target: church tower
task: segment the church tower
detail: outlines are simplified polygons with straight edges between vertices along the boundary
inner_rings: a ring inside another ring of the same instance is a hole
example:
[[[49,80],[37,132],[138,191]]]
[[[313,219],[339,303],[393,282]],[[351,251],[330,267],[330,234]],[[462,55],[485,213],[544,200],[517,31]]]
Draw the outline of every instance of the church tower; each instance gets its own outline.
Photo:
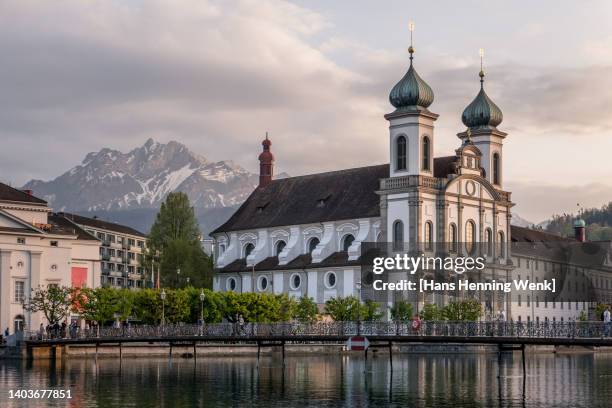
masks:
[[[397,110],[384,116],[390,122],[390,177],[398,177],[412,175],[420,175],[433,176],[434,121],[438,118],[437,114],[430,112],[427,108],[433,103],[434,97],[432,89],[417,73],[413,65],[413,59],[415,50],[412,44],[413,23],[410,22],[411,44],[408,50],[410,55],[410,65],[408,71],[392,89],[389,96],[390,102]]]
[[[484,169],[486,178],[496,189],[502,189],[503,183],[503,141],[507,134],[497,129],[497,126],[503,121],[503,114],[499,107],[489,98],[484,89],[484,82],[485,74],[482,66],[483,50],[480,50],[481,64],[481,69],[479,73],[480,81],[480,90],[476,97],[465,109],[462,115],[462,122],[469,130],[470,135],[465,131],[457,135],[460,139],[464,140],[470,136],[474,145],[478,147],[482,153],[481,165]]]
[[[272,143],[269,139],[266,131],[266,138],[262,142],[263,151],[259,156],[260,165],[259,186],[264,187],[271,183],[273,178],[274,156],[272,153],[270,148]]]

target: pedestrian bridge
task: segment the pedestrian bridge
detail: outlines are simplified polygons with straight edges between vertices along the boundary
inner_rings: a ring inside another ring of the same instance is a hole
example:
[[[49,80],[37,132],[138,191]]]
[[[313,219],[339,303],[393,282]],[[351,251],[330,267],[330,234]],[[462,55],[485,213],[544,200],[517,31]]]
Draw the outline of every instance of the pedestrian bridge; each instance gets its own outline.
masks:
[[[69,333],[64,337],[52,334],[48,337],[34,332],[26,333],[25,343],[28,348],[53,345],[92,344],[115,344],[145,342],[152,343],[185,344],[214,343],[251,343],[260,345],[294,343],[335,343],[344,342],[354,335],[366,336],[371,343],[451,343],[478,344],[516,345],[591,346],[612,346],[612,340],[609,336],[609,327],[599,322],[467,322],[431,321],[423,322],[418,328],[414,328],[412,322],[327,322],[305,323],[226,323],[195,325],[176,324],[151,326],[145,325],[132,325],[119,328],[103,327]]]

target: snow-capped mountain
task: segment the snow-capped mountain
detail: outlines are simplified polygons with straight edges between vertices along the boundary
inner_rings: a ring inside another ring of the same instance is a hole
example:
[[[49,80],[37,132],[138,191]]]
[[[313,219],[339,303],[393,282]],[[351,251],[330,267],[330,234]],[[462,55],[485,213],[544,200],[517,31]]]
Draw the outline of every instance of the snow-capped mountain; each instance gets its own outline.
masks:
[[[511,224],[517,226],[521,227],[530,228],[534,225],[534,223],[523,218],[518,214],[516,213],[512,213]]]
[[[22,188],[32,190],[34,194],[48,201],[50,206],[56,211],[111,211],[150,208],[157,208],[169,192],[180,191],[187,193],[194,207],[201,208],[231,207],[242,203],[252,191],[258,183],[258,176],[229,161],[209,162],[203,157],[192,153],[186,146],[174,141],[162,144],[149,139],[144,145],[126,153],[106,148],[87,155],[81,164],[74,167],[60,176],[50,181],[32,180]]]

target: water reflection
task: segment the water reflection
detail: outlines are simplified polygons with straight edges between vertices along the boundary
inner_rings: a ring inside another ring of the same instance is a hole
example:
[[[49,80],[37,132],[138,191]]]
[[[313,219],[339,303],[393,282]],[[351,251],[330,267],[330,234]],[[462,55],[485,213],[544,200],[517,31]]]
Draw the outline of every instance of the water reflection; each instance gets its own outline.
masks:
[[[190,406],[232,406],[245,405],[265,407],[344,406],[377,406],[392,405],[457,407],[522,406],[535,407],[558,406],[607,406],[612,397],[612,355],[598,354],[528,354],[526,380],[523,381],[520,353],[504,355],[499,362],[496,354],[448,355],[395,355],[391,371],[388,356],[382,353],[366,362],[361,356],[288,356],[284,371],[279,355],[263,356],[258,369],[256,357],[223,357],[191,359],[124,359],[121,365],[117,359],[74,359],[55,364],[50,361],[36,361],[30,364],[17,362],[0,362],[0,407],[24,406],[8,398],[8,389],[41,388],[71,389],[73,397],[71,401],[30,401],[29,406],[116,407]]]

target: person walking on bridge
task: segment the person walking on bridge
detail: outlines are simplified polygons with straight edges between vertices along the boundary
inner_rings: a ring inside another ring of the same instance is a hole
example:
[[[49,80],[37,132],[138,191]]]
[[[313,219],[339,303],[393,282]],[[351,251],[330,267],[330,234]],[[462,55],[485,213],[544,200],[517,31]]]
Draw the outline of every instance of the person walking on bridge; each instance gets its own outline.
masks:
[[[610,333],[611,319],[611,315],[609,305],[604,312],[603,314],[604,328],[604,335],[605,337],[609,337]]]

